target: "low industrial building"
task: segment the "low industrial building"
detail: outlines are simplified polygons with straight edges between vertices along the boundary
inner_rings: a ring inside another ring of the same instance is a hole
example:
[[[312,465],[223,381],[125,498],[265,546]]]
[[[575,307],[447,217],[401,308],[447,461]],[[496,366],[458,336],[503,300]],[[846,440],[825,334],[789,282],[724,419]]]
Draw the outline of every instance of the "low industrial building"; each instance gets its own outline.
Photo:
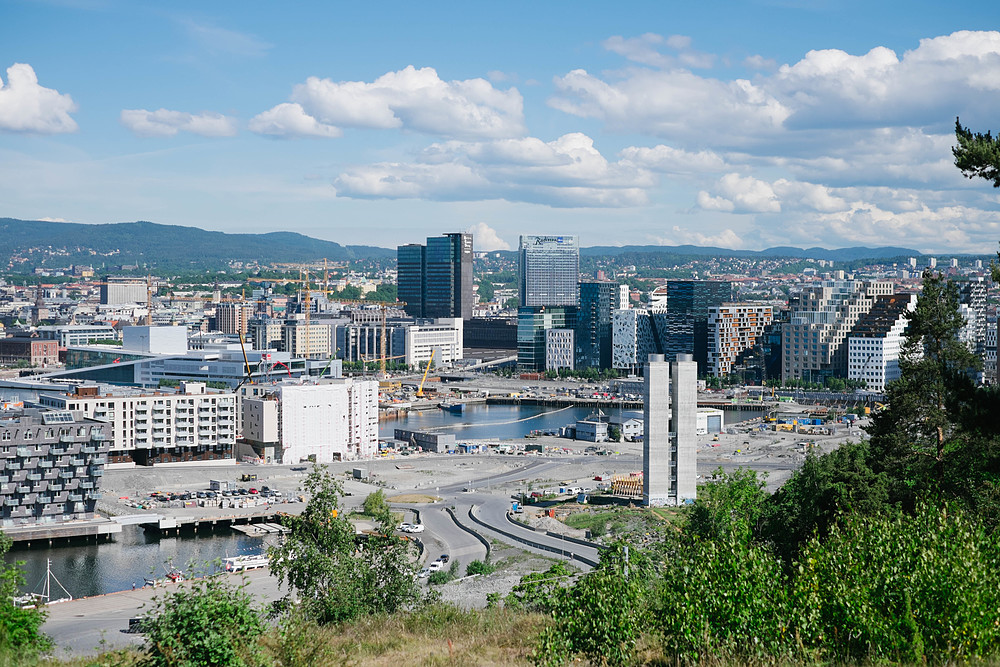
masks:
[[[722,410],[711,408],[697,408],[697,419],[696,432],[700,435],[722,433],[725,425],[724,414]]]
[[[394,429],[394,440],[414,446],[419,447],[425,451],[436,453],[443,453],[455,449],[455,438],[454,434],[448,434],[418,431],[403,429]]]

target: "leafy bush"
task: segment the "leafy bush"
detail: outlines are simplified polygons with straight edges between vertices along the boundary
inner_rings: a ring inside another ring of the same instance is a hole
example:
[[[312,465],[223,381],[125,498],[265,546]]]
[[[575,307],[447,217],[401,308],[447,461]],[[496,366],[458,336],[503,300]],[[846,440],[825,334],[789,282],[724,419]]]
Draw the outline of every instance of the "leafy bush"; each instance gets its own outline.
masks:
[[[521,609],[531,611],[550,612],[560,589],[569,583],[571,577],[575,575],[564,561],[556,561],[549,569],[543,572],[534,572],[523,576],[518,584],[514,586],[505,599],[505,606],[510,609]]]
[[[923,506],[912,516],[853,517],[843,526],[835,526],[826,540],[813,539],[804,549],[795,582],[796,604],[806,621],[800,629],[804,640],[823,649],[832,658],[838,661],[950,662],[957,659],[984,658],[1000,653],[1000,626],[996,620],[1000,602],[1000,543],[964,513]]]
[[[251,596],[241,587],[233,587],[220,575],[190,582],[154,600],[144,624],[148,664],[157,667],[191,667],[206,665],[239,667],[260,664],[260,652],[257,641],[266,629],[260,611],[254,606]]]
[[[466,576],[477,575],[488,575],[493,573],[498,568],[495,564],[490,562],[488,558],[485,561],[475,560],[469,562],[466,566]]]
[[[650,563],[641,553],[622,543],[602,553],[599,567],[584,576],[571,587],[555,589],[550,609],[555,624],[542,632],[534,658],[537,665],[564,665],[575,655],[580,655],[597,664],[624,665],[632,661],[636,646],[649,623],[648,610],[650,575]]]
[[[669,655],[696,660],[709,655],[738,657],[743,659],[788,656],[794,650],[792,620],[794,616],[789,599],[789,585],[781,561],[765,548],[737,540],[731,535],[718,541],[698,540],[687,546],[681,546],[665,568],[654,613],[654,623],[663,638],[664,649]]]
[[[19,587],[24,584],[24,577],[21,568],[23,561],[8,565],[3,562],[3,557],[13,542],[5,535],[0,532],[0,653],[11,651],[20,654],[34,654],[47,649],[51,646],[51,641],[40,631],[47,615],[45,611],[37,608],[23,609],[15,605],[13,600],[19,593]]]

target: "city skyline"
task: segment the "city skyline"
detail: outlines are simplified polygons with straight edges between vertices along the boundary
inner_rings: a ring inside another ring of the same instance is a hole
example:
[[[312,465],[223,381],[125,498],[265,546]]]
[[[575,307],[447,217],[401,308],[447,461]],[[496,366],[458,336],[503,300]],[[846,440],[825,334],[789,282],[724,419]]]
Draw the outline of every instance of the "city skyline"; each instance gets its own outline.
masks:
[[[254,5],[176,3],[167,8],[105,0],[6,3],[0,39],[0,194],[3,216],[91,223],[143,220],[229,232],[288,230],[345,244],[394,245],[418,242],[445,229],[475,233],[477,250],[516,249],[519,234],[576,234],[589,245],[709,245],[737,249],[903,245],[928,253],[989,253],[1000,238],[1000,197],[986,183],[966,181],[950,163],[955,116],[976,130],[996,130],[1000,85],[1000,32],[987,30],[990,5],[977,1],[963,13],[936,3],[742,3],[668,7],[655,3],[482,7],[335,7],[309,2],[280,10]]]

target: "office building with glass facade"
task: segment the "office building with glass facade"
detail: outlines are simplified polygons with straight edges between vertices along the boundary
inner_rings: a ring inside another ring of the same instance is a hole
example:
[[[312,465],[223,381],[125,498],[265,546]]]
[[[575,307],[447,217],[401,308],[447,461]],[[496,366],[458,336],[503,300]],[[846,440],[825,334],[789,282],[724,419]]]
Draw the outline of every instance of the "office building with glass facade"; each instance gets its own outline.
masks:
[[[474,302],[473,291],[473,235],[464,233],[452,233],[437,237],[428,237],[426,246],[418,244],[409,244],[397,247],[397,297],[406,303],[404,309],[409,316],[417,318],[452,318],[471,319]]]
[[[577,236],[521,236],[519,248],[519,298],[521,307],[563,306],[574,307],[578,304],[579,256],[579,245]]]

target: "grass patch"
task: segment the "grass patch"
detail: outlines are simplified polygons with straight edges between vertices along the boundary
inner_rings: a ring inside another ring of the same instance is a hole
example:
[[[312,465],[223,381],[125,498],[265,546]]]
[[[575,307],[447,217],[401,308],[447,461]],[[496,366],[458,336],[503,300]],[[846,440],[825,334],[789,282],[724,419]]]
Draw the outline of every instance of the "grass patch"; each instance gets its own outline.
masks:
[[[571,514],[564,519],[564,523],[573,528],[584,530],[589,530],[593,537],[599,537],[607,535],[613,537],[620,537],[632,534],[646,534],[652,532],[658,532],[664,530],[663,515],[654,515],[646,509],[618,508],[603,510],[585,510]]]
[[[401,494],[388,498],[389,501],[399,503],[432,503],[440,501],[440,497],[424,494]]]
[[[271,664],[293,666],[304,665],[349,665],[362,667],[410,665],[493,665],[510,666],[531,665],[530,655],[540,629],[551,623],[546,616],[495,609],[465,611],[450,605],[438,603],[426,606],[411,612],[368,617],[349,624],[325,627],[312,627],[296,636],[274,632],[268,639],[268,654]],[[286,656],[300,656],[299,660],[289,660]],[[289,642],[298,642],[302,646],[288,646]]]

